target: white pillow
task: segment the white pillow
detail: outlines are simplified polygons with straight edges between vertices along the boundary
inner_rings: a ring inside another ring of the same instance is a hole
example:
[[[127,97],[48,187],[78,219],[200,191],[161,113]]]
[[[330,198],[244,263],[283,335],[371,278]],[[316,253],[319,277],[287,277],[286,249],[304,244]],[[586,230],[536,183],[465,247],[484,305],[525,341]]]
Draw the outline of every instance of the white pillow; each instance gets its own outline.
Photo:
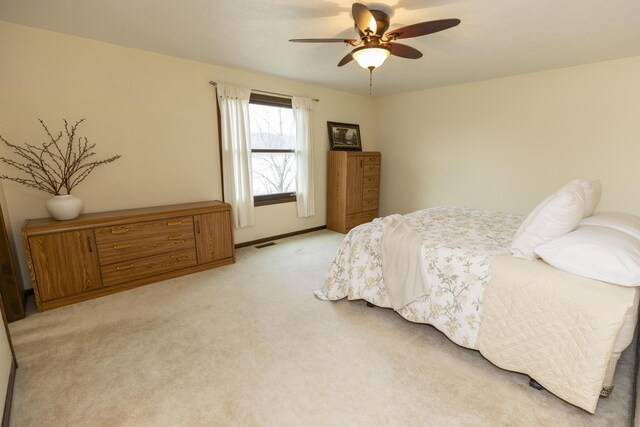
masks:
[[[585,219],[581,223],[581,225],[591,225],[611,228],[630,234],[640,240],[640,217],[633,215],[623,213],[609,212],[599,212]]]
[[[584,218],[591,216],[595,210],[600,200],[602,192],[602,185],[599,179],[594,181],[582,181],[582,187],[585,195]]]
[[[519,228],[514,237],[510,250],[514,257],[531,260],[536,259],[535,248],[553,239],[573,231],[578,225],[584,214],[584,192],[580,180],[574,180],[555,193],[548,197],[535,208],[525,219]]]
[[[593,226],[584,226],[568,234],[553,240],[536,248],[536,253],[541,256],[544,261],[561,270],[586,277],[625,286],[640,286],[640,241],[625,233],[609,228]]]

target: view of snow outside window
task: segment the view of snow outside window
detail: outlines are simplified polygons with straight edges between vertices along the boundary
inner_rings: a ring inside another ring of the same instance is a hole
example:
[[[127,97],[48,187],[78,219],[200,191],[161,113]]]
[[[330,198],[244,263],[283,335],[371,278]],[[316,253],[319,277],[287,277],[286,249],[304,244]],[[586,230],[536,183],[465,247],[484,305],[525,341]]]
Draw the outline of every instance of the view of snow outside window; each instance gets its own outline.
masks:
[[[291,150],[295,149],[295,126],[292,109],[250,103],[249,108],[251,140],[251,149]],[[296,189],[296,164],[294,152],[269,153],[259,153],[253,152],[252,158],[253,192],[254,196],[282,193],[294,193]]]

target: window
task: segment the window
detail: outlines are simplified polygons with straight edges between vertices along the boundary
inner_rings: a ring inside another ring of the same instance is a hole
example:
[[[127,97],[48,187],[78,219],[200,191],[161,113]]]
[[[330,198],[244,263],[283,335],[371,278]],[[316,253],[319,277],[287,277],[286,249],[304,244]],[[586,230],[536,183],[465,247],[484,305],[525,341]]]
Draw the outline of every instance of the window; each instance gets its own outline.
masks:
[[[280,98],[252,93],[249,106],[250,127],[252,160],[252,179],[255,206],[295,201],[296,183],[295,130],[293,112],[290,99]]]

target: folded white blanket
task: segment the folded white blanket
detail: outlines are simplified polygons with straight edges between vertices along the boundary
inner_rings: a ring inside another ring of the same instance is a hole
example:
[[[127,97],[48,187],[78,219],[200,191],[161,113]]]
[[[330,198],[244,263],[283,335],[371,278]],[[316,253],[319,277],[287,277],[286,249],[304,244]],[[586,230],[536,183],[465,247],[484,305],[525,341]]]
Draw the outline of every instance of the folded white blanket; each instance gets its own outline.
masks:
[[[407,219],[400,215],[392,215],[379,220],[385,222],[381,238],[381,258],[384,281],[391,304],[394,310],[399,310],[416,299],[429,293],[429,289],[423,267],[421,249],[423,241],[419,232],[409,225]]]

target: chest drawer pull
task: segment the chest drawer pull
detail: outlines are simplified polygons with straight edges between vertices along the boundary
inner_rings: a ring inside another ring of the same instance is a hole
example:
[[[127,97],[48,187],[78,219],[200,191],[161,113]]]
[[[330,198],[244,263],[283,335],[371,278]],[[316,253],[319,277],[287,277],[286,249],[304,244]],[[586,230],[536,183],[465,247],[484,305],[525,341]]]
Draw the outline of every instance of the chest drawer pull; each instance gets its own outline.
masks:
[[[169,226],[175,226],[183,224],[181,220],[174,220],[172,221],[168,221],[167,224]]]
[[[117,270],[119,271],[126,270],[130,269],[134,267],[134,265],[132,262],[131,264],[124,266],[117,266],[116,269]]]
[[[125,244],[119,244],[113,245],[113,249],[125,249],[131,247],[131,243],[127,243]]]
[[[179,235],[173,236],[169,236],[168,239],[171,240],[177,240],[182,238],[184,236],[181,234]]]
[[[127,233],[129,230],[129,228],[125,227],[121,227],[119,228],[112,228],[111,231],[112,234],[120,234]]]

